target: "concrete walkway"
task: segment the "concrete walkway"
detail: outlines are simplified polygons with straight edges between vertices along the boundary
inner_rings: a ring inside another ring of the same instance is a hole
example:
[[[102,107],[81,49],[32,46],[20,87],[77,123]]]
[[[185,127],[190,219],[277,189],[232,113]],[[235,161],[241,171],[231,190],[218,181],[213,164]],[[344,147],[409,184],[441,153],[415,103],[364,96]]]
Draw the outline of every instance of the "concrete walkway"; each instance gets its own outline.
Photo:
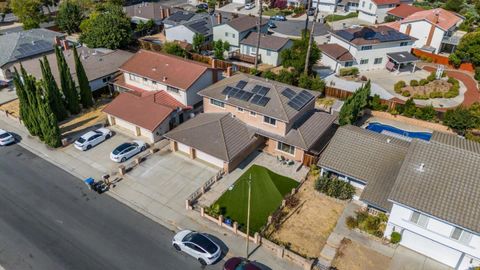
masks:
[[[176,204],[169,204],[157,197],[157,193],[128,175],[122,178],[107,194],[148,217],[158,223],[174,231],[185,229],[191,229],[205,232],[214,236],[221,240],[228,248],[227,258],[234,256],[245,256],[245,244],[244,239],[234,235],[228,231],[216,226],[212,226],[212,223],[200,218],[199,213],[185,210],[185,206]],[[88,164],[70,155],[64,151],[52,149],[47,147],[35,137],[31,137],[26,129],[16,121],[1,114],[0,119],[0,128],[4,129],[16,134],[20,145],[42,158],[52,163],[79,178],[79,181],[87,177],[94,177],[98,180],[104,172],[92,167]],[[257,247],[252,243],[250,247],[253,251],[250,257],[251,260],[257,261],[268,267],[264,269],[277,269],[282,270],[299,269],[299,267],[288,262],[281,260],[269,251],[262,247]]]

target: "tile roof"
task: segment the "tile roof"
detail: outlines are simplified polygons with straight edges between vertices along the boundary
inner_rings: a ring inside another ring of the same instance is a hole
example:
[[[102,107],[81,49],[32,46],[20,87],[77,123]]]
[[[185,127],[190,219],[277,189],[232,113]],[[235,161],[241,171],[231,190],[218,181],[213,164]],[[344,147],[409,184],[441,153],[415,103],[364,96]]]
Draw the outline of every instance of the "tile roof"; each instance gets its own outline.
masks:
[[[453,27],[463,20],[458,14],[451,12],[441,8],[432,9],[421,11],[412,14],[401,21],[403,25],[403,23],[407,23],[415,21],[424,20],[436,25],[440,28],[446,31]]]
[[[239,73],[231,77],[226,78],[198,92],[199,95],[215,99],[232,105],[241,107],[247,110],[271,117],[288,123],[298,115],[298,111],[288,105],[289,99],[280,93],[287,88],[289,88],[297,94],[304,90],[312,94],[315,98],[319,96],[318,92],[306,90],[302,88],[296,87],[271,80],[243,73]],[[244,88],[246,90],[251,90],[256,85],[258,85],[270,88],[269,92],[265,95],[271,100],[264,106],[260,106],[247,101],[245,101],[230,97],[226,101],[226,95],[221,93],[227,86],[235,87],[237,83],[242,80],[248,82]]]
[[[280,51],[287,43],[291,42],[290,39],[266,34],[262,34],[260,40],[260,48],[275,51]],[[241,39],[240,44],[242,44],[256,47],[257,43],[257,39],[258,35],[257,32],[252,32],[246,37],[242,40]]]
[[[243,32],[257,26],[258,18],[254,16],[241,16],[228,22],[226,24],[233,28],[239,32]],[[262,19],[262,25],[264,25],[268,23],[268,19]]]
[[[208,70],[211,69],[209,65],[174,56],[146,50],[141,50],[123,64],[119,69],[125,72],[131,73],[178,88],[182,90],[188,90],[189,87]]]
[[[89,81],[95,80],[117,72],[119,67],[135,54],[121,50],[91,49],[84,47],[77,48],[77,50]],[[42,75],[39,60],[44,58],[40,56],[22,62],[23,67],[31,74],[38,79],[42,79]],[[67,50],[63,52],[73,78],[78,85],[73,54],[73,50]],[[47,57],[55,80],[59,83],[60,80],[57,63],[55,54],[48,54]],[[15,65],[18,69],[20,65],[19,63]]]
[[[387,14],[389,14],[400,18],[403,19],[417,12],[425,10],[422,8],[406,4],[400,4],[400,5],[388,11]]]
[[[477,143],[473,141],[465,139],[456,135],[444,133],[442,132],[434,131],[430,140],[430,141],[434,141],[449,145],[468,151],[480,154],[480,143]]]
[[[353,55],[346,49],[343,47],[335,43],[330,43],[332,44],[324,44],[318,45],[318,47],[321,51],[323,53],[327,55],[333,59],[340,61],[353,61],[354,59]]]
[[[137,4],[123,7],[124,12],[126,13],[128,17],[134,17],[146,19],[151,19],[155,21],[161,21],[163,18],[163,10],[167,9],[168,7],[163,6],[161,3],[157,2],[144,2]]]
[[[103,112],[114,116],[118,118],[146,129],[153,132],[160,124],[168,118],[170,114],[179,108],[184,108],[184,106],[164,91],[159,91],[157,92],[151,92],[145,95],[133,92],[125,92],[121,93],[103,109]]]
[[[192,147],[222,160],[230,162],[247,147],[258,140],[254,131],[241,121],[235,118],[229,113],[202,113],[191,119],[164,135],[167,138]]]
[[[480,233],[480,189],[480,154],[477,147],[472,147],[453,139],[437,134],[435,138],[429,142],[414,140],[409,149],[389,197],[391,201],[413,208],[419,211],[457,225],[474,232]]]
[[[318,165],[336,171],[364,182],[367,184],[360,198],[388,212],[391,208],[392,203],[386,200],[407,152],[409,142],[398,139],[374,132],[355,126],[344,126],[339,128],[326,148],[320,156]]]
[[[66,35],[64,34],[39,27],[38,29],[34,29],[0,35],[0,67],[8,63],[19,61],[23,59],[52,52],[54,51],[54,37],[62,37]]]
[[[373,0],[373,1],[377,6],[380,5],[399,4],[400,4],[401,1],[399,0]]]
[[[330,32],[334,35],[344,40],[353,44],[358,45],[378,44],[383,42],[387,42],[407,40],[414,40],[414,38],[409,36],[394,29],[390,27],[383,25],[379,25],[375,26],[368,26],[337,30]]]

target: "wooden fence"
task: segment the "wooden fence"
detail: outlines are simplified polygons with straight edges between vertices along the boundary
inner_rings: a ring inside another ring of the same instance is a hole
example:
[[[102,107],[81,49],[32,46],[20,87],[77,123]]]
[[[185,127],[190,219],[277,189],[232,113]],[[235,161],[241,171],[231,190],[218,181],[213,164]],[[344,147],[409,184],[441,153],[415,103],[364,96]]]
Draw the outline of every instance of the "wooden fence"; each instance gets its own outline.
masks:
[[[457,68],[452,65],[448,57],[446,56],[431,53],[423,51],[424,50],[414,49],[416,48],[412,49],[412,53],[416,56],[422,58],[426,58],[424,59],[430,60],[434,63],[444,65],[450,68],[451,68],[472,72],[474,71],[474,66],[470,63],[463,63]]]

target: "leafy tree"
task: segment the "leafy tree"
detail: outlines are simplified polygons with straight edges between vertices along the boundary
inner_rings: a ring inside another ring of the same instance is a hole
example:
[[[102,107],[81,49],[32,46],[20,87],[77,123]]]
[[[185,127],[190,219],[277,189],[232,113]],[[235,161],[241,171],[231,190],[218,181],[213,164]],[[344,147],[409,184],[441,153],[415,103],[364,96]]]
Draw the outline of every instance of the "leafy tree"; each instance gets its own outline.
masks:
[[[19,19],[23,24],[23,29],[26,30],[34,28],[39,28],[40,24],[44,18],[42,7],[42,2],[39,0],[11,0],[10,5],[13,12]]]
[[[42,82],[40,82],[36,97],[37,99],[38,113],[36,116],[38,120],[40,126],[41,132],[41,139],[49,146],[53,147],[57,147],[61,145],[61,134],[58,126],[58,122],[56,117],[50,106],[49,102],[41,93],[43,92],[41,86],[44,85]]]
[[[132,30],[131,28],[130,21],[123,11],[121,6],[110,4],[106,4],[103,11],[99,11],[93,12],[88,19],[84,20],[80,25],[82,33],[80,37],[80,42],[87,44],[89,47],[93,48],[102,47],[110,49],[114,49],[126,47],[130,43]]]
[[[201,34],[196,33],[193,38],[193,44],[192,42],[193,49],[195,52],[199,52],[200,51],[200,47],[205,43],[205,36]]]
[[[468,33],[462,37],[462,38],[454,53],[449,56],[450,61],[457,66],[464,62],[471,62],[475,67],[480,67],[480,32],[474,32]]]
[[[278,74],[276,77],[276,80],[283,83],[293,85],[295,81],[295,74],[294,74],[286,69],[282,69]]]
[[[300,73],[304,70],[308,46],[309,38],[309,33],[305,34],[307,35],[302,35],[302,39],[298,39],[293,41],[293,45],[289,48],[282,51],[280,55],[281,55],[282,63],[284,67],[293,67],[298,75]],[[317,62],[321,57],[320,51],[317,46],[315,42],[312,45],[309,59],[308,74],[312,74],[312,68]]]
[[[185,57],[186,53],[184,49],[178,44],[174,42],[167,42],[163,44],[162,51],[168,54],[175,55],[181,57]]]
[[[325,88],[325,84],[323,80],[316,76],[307,75],[303,73],[302,72],[298,80],[298,86],[304,88],[315,91],[318,91],[323,92],[324,88]]]
[[[136,32],[148,32],[154,29],[155,27],[155,22],[151,19],[146,22],[142,21],[141,21],[138,23],[135,29]]]
[[[423,120],[429,121],[434,119],[436,115],[436,112],[432,105],[431,105],[421,108],[417,108],[415,115],[416,118]]]
[[[388,105],[384,104],[381,103],[381,99],[379,95],[377,94],[375,94],[372,98],[369,103],[369,106],[374,110],[382,111],[386,111],[388,109]]]
[[[446,111],[443,123],[454,130],[458,131],[461,135],[465,134],[466,130],[473,128],[477,125],[477,121],[473,115],[470,110],[462,107],[457,107],[457,108]]]
[[[342,125],[352,124],[354,121],[354,115],[353,117],[354,107],[353,100],[350,96],[344,103],[339,113],[339,124]]]
[[[265,71],[261,74],[262,77],[267,79],[274,80],[276,79],[276,74],[269,70]]]
[[[417,109],[414,101],[413,98],[409,98],[403,106],[403,109],[401,113],[405,116],[410,117],[411,117],[415,116],[416,112]]]
[[[360,113],[368,104],[370,93],[371,84],[369,80],[366,84],[356,90],[354,94],[346,99],[340,111],[339,116],[339,125],[345,125],[354,123],[357,119]]]
[[[75,46],[73,49],[74,54],[75,68],[77,76],[77,78],[79,86],[80,97],[80,101],[83,106],[83,108],[88,108],[92,107],[94,103],[92,95],[92,91],[89,84],[89,80],[88,79],[84,68],[77,51]]]
[[[65,102],[66,100],[67,107],[71,114],[78,114],[81,110],[79,104],[79,98],[77,90],[74,82],[71,75],[70,69],[67,64],[62,51],[57,47],[55,47],[55,50],[58,68],[60,76],[61,86],[62,91],[65,97]]]
[[[458,12],[462,9],[464,4],[464,0],[448,0],[445,2],[444,9],[449,10],[454,12]]]
[[[68,117],[68,113],[64,105],[60,91],[54,78],[51,71],[50,65],[46,56],[44,56],[42,60],[44,61],[40,60],[40,64],[42,73],[42,79],[43,87],[45,94],[47,100],[48,100],[51,109],[55,115],[58,121],[62,121]]]
[[[230,49],[230,45],[228,41],[223,42],[222,40],[218,40],[213,42],[214,52],[214,57],[217,59],[224,60],[224,53]]]
[[[78,32],[80,29],[80,25],[84,17],[84,12],[83,8],[79,2],[75,0],[68,0],[62,2],[59,7],[58,13],[56,17],[57,24],[62,30],[67,32],[69,35]]]

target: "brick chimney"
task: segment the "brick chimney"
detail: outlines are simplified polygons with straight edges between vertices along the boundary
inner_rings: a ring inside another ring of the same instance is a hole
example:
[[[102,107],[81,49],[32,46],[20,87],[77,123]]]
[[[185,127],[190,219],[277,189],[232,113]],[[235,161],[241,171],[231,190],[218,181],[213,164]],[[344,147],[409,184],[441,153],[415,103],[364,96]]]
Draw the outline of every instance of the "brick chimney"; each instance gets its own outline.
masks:
[[[60,46],[61,45],[60,40],[61,39],[57,36],[55,36],[54,39],[54,43],[56,46]]]
[[[216,62],[217,60],[216,59],[212,59],[211,64],[211,68],[216,68]]]
[[[221,13],[218,13],[216,14],[217,24],[221,24],[222,22],[222,17]]]
[[[170,8],[166,8],[165,11],[165,17],[169,17],[170,15]]]
[[[227,67],[226,72],[226,77],[230,77],[234,74],[233,73],[231,65],[230,67]]]

